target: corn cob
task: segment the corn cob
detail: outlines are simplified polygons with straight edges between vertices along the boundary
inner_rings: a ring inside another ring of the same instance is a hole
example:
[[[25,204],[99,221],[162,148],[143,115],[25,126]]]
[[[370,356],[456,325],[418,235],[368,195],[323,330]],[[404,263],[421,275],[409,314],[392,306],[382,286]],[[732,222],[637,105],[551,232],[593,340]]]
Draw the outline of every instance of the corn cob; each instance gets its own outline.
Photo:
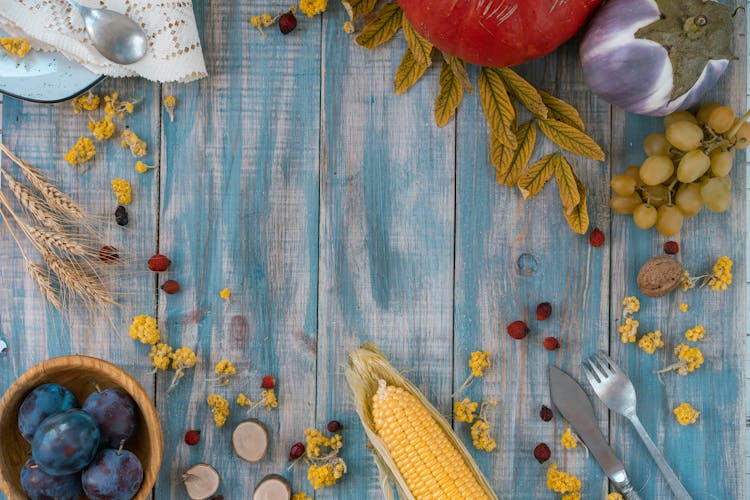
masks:
[[[496,496],[467,450],[458,439],[447,422],[414,385],[403,377],[374,346],[368,344],[351,353],[346,376],[355,397],[355,404],[373,449],[386,499],[394,498],[390,482],[394,483],[401,499],[496,500]]]

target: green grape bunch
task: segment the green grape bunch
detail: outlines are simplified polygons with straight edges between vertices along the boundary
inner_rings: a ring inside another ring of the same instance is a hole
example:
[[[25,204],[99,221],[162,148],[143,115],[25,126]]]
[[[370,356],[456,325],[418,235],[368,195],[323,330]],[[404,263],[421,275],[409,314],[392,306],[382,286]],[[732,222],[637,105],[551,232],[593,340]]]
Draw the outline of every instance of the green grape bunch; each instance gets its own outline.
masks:
[[[723,212],[729,209],[731,201],[731,172],[735,150],[746,148],[750,143],[750,111],[740,118],[736,117],[731,107],[715,103],[703,104],[695,115],[687,111],[678,111],[664,117],[664,132],[651,133],[643,140],[643,147],[647,157],[640,166],[630,166],[621,174],[612,177],[610,185],[615,194],[610,198],[610,207],[614,212],[632,216],[637,227],[644,230],[654,227],[664,236],[672,236],[680,231],[685,218],[697,216],[704,207],[713,212]]]

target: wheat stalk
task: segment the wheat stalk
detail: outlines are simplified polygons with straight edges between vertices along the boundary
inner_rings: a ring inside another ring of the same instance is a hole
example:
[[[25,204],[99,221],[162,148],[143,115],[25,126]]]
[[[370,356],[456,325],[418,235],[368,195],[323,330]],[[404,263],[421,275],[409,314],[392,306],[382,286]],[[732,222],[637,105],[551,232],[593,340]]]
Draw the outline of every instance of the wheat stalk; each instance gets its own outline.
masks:
[[[57,231],[62,232],[62,228],[58,221],[57,217],[49,211],[41,199],[34,194],[29,188],[18,182],[5,170],[0,170],[0,172],[7,182],[8,186],[20,205],[40,223],[44,226]]]
[[[41,244],[51,249],[56,249],[67,252],[73,255],[82,256],[90,255],[91,252],[79,242],[72,240],[68,234],[39,228],[32,226],[26,226],[22,228],[29,238],[37,241]]]

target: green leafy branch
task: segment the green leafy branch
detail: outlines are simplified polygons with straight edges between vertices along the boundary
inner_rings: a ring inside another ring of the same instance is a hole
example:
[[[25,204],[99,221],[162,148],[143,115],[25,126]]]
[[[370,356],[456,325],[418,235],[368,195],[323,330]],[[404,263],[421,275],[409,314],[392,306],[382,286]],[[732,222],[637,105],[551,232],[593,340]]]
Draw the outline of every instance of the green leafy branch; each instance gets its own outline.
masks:
[[[599,161],[604,161],[604,152],[584,130],[584,125],[577,110],[567,102],[537,89],[510,68],[483,67],[480,71],[477,86],[480,101],[491,131],[489,145],[491,159],[496,171],[496,182],[510,187],[517,186],[525,200],[537,195],[553,176],[557,184],[565,218],[573,231],[582,235],[588,230],[589,222],[586,201],[587,192],[562,150]],[[418,81],[432,64],[436,49],[412,27],[396,2],[385,3],[373,16],[377,0],[343,0],[344,6],[353,21],[366,16],[370,18],[356,38],[356,43],[369,49],[373,49],[391,40],[399,30],[403,31],[408,47],[395,73],[394,84],[396,94],[404,93]],[[455,114],[465,92],[473,94],[474,88],[469,78],[465,62],[453,56],[442,54],[438,93],[434,107],[434,118],[439,127],[445,126]],[[537,137],[537,129],[561,149],[546,155],[529,165]],[[516,107],[519,103],[534,116],[519,126]]]

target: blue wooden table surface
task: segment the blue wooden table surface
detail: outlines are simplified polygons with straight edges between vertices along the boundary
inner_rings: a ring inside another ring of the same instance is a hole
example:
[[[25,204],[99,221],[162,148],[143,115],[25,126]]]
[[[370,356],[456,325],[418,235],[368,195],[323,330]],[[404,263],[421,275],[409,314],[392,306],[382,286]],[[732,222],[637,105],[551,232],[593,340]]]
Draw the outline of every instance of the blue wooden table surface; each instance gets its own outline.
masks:
[[[41,168],[92,212],[110,220],[116,204],[108,185],[118,176],[134,183],[129,226],[107,225],[106,238],[141,263],[158,250],[174,260],[169,272],[157,279],[147,271],[124,275],[119,285],[126,293],[125,307],[113,315],[116,330],[98,318],[75,317],[64,320],[45,307],[11,239],[0,229],[0,336],[9,343],[9,354],[0,360],[0,394],[27,368],[47,358],[72,352],[98,356],[121,364],[153,394],[164,426],[165,455],[154,499],[186,498],[179,476],[194,462],[212,463],[224,479],[220,491],[229,500],[249,498],[254,485],[267,473],[284,473],[298,490],[313,495],[302,466],[287,470],[288,445],[303,439],[303,431],[335,419],[342,421],[348,474],[336,486],[317,492],[316,499],[381,498],[376,473],[342,373],[348,352],[367,340],[377,344],[447,416],[451,411],[451,393],[467,377],[469,352],[489,349],[496,363],[483,382],[469,388],[468,397],[499,399],[492,423],[498,450],[473,453],[501,499],[560,498],[545,488],[545,470],[531,454],[541,440],[552,446],[554,462],[583,479],[583,499],[603,499],[608,485],[598,465],[582,450],[564,451],[559,442],[566,426],[560,417],[546,424],[537,417],[541,404],[550,404],[545,370],[552,362],[581,380],[581,360],[599,348],[610,352],[628,371],[639,393],[639,416],[694,498],[736,499],[745,495],[745,294],[746,182],[743,154],[734,162],[732,208],[725,214],[703,214],[686,222],[679,239],[686,268],[705,271],[722,254],[734,258],[735,285],[723,293],[700,290],[655,300],[643,297],[639,319],[646,330],[662,329],[673,346],[686,328],[704,323],[711,338],[702,346],[707,364],[691,376],[666,375],[662,384],[651,372],[673,358],[668,348],[650,356],[618,339],[622,297],[639,293],[634,279],[642,262],[659,253],[666,238],[636,229],[630,219],[609,214],[609,177],[642,160],[641,139],[662,126],[660,120],[625,114],[589,93],[582,82],[576,38],[552,55],[518,68],[533,84],[577,105],[589,130],[608,155],[605,163],[576,159],[576,167],[588,189],[591,222],[608,236],[603,248],[591,248],[586,237],[573,235],[561,215],[558,194],[550,188],[526,203],[517,191],[496,185],[487,147],[488,129],[476,96],[466,96],[456,119],[441,130],[431,118],[439,73],[434,67],[406,95],[394,96],[392,78],[405,46],[402,37],[371,53],[357,46],[341,27],[347,15],[339,3],[283,38],[275,28],[262,35],[247,23],[250,16],[286,8],[280,2],[194,1],[210,78],[193,83],[160,85],[137,79],[105,81],[97,91],[144,98],[126,124],[148,142],[146,162],[159,165],[153,173],[136,174],[132,157],[115,142],[100,149],[90,170],[78,175],[61,158],[80,135],[88,135],[86,121],[66,104],[49,106],[2,99],[2,140],[18,155]],[[232,426],[249,415],[233,405],[228,425],[215,429],[205,398],[214,390],[233,400],[238,392],[257,393],[260,376],[274,373],[279,381],[279,410],[251,413],[266,422],[273,440],[267,460],[251,466],[232,456],[230,438]],[[168,375],[152,376],[146,349],[126,336],[133,314],[154,314],[170,344],[194,347],[200,364],[167,396]],[[629,424],[593,401],[601,426],[645,499],[671,498],[669,489]],[[745,20],[738,20],[734,60],[716,92],[738,112],[746,107]],[[537,302],[551,301],[554,313],[544,324],[530,320],[533,332],[521,343],[504,333],[509,321],[533,318]],[[208,380],[216,361],[232,359],[242,375],[227,388],[216,389]],[[670,411],[685,400],[702,411],[698,425],[679,427]],[[182,292],[168,297],[157,288],[167,277],[180,281]],[[160,103],[167,94],[177,97],[176,120],[170,122]],[[187,429],[201,429],[202,444],[190,448],[182,442]],[[563,347],[552,353],[541,348],[541,338],[558,335]],[[553,149],[544,141],[534,150],[535,159]],[[233,292],[229,303],[218,296],[225,286]],[[470,443],[466,425],[457,424],[460,436]],[[676,307],[683,301],[691,305],[686,315]]]

